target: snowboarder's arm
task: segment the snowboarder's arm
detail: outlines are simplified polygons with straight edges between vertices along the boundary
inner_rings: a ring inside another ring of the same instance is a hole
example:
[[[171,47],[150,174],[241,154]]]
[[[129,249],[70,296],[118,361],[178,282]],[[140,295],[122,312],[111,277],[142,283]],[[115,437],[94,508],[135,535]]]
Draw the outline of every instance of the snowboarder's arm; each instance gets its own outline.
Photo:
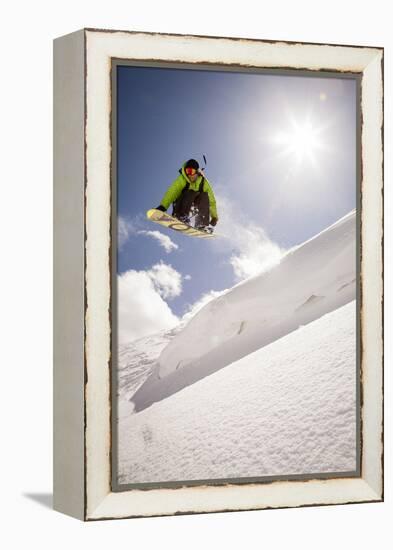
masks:
[[[171,204],[179,197],[186,183],[183,177],[179,176],[169,187],[163,197],[160,204],[168,209]]]
[[[211,218],[216,218],[214,219],[218,220],[217,208],[216,204],[216,200],[211,186],[207,179],[205,179],[205,189],[207,192],[209,197],[209,201],[210,213]]]

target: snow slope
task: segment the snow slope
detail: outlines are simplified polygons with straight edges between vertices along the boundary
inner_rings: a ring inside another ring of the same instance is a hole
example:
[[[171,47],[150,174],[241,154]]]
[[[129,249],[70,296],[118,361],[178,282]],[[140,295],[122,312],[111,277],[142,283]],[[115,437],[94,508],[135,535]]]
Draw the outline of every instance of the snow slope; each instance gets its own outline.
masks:
[[[119,422],[125,417],[134,412],[135,408],[131,401],[135,393],[138,389],[154,372],[157,366],[157,360],[161,352],[169,343],[184,327],[187,322],[187,316],[185,316],[178,325],[171,329],[164,329],[155,334],[142,337],[125,344],[119,344],[117,356],[117,367],[116,371],[117,379],[117,414]]]
[[[117,373],[118,395],[127,398],[131,397],[149,376],[154,369],[155,363],[161,352],[181,329],[181,324],[169,330],[164,330],[152,335],[142,337],[127,344],[119,345],[119,349],[117,359]]]
[[[124,416],[119,423],[119,483],[132,483],[270,476],[325,472],[352,472],[356,467],[356,304],[352,302],[298,329],[202,380],[141,412]],[[341,279],[337,284],[344,284],[345,280]]]
[[[356,212],[352,211],[336,223],[285,255],[279,264],[268,271],[240,283],[203,307],[163,350],[150,376],[133,397],[136,410],[141,410],[257,350],[295,330],[300,326],[309,323],[355,299],[356,293]]]

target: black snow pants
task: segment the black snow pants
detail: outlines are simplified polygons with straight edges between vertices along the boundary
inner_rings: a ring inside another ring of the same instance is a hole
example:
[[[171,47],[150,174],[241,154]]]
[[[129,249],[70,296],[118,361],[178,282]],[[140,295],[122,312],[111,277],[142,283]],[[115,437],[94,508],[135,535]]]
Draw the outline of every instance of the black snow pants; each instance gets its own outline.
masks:
[[[208,193],[204,191],[199,192],[189,189],[185,189],[174,204],[173,215],[178,218],[182,216],[188,216],[193,205],[198,212],[196,217],[195,224],[197,226],[205,226],[209,224],[209,200]]]

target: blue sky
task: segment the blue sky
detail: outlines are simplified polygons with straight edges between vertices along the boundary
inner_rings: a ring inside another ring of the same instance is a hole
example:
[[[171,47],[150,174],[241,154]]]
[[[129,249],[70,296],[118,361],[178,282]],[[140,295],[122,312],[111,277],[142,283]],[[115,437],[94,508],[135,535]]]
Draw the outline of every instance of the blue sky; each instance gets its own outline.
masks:
[[[152,267],[161,263],[171,267],[180,277],[181,290],[166,294],[153,278],[154,287],[174,315],[179,317],[204,294],[228,288],[270,262],[268,258],[313,236],[356,207],[356,80],[352,78],[280,75],[222,71],[119,66],[117,82],[117,203],[119,224],[122,233],[118,250],[118,273],[151,273]],[[198,240],[164,229],[146,220],[146,209],[157,206],[185,160],[195,158],[201,162],[203,153],[207,158],[206,174],[216,195],[219,218],[217,230],[222,236],[212,240]],[[147,231],[159,231],[171,239],[173,246],[168,253],[163,246],[163,241]]]

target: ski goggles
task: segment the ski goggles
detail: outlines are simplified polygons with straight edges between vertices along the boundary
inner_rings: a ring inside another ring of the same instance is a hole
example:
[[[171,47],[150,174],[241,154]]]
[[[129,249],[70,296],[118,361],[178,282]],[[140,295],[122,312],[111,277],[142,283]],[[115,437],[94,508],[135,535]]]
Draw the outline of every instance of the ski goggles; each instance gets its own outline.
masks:
[[[191,167],[187,167],[186,169],[185,167],[185,173],[190,176],[196,175],[197,171],[196,169]]]

